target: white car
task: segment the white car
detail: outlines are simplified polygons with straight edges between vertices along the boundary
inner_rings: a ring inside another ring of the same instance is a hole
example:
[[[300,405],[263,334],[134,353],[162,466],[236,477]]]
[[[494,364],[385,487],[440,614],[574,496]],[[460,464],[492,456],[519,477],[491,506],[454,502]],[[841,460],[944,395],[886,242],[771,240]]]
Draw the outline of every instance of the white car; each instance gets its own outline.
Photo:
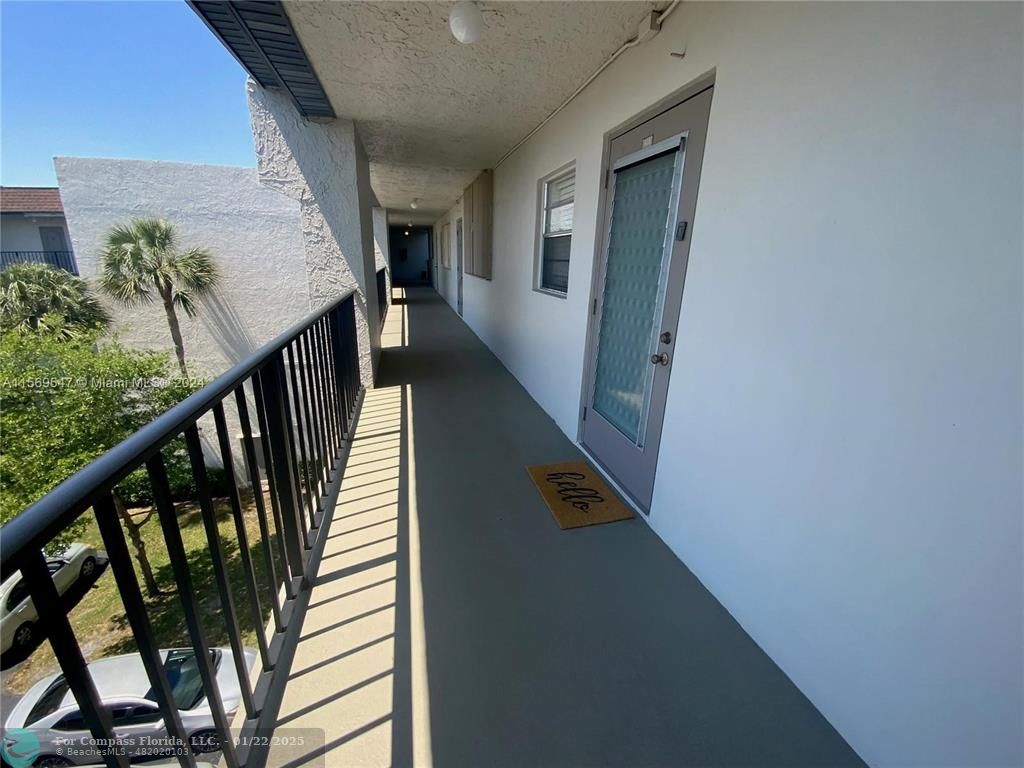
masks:
[[[0,584],[0,654],[13,649],[24,651],[34,647],[38,639],[38,616],[24,580],[18,572]],[[94,548],[82,543],[75,543],[68,546],[60,555],[47,558],[47,565],[59,594],[63,595],[79,581],[91,581],[95,578],[101,556]]]
[[[102,761],[89,749],[92,739],[78,705],[63,675],[50,675],[36,683],[13,708],[5,724],[5,730],[28,728],[38,737],[40,750],[34,766],[52,768],[58,766],[91,765]],[[116,737],[122,740],[128,758],[153,757],[159,746],[168,744],[168,735],[140,656],[129,654],[99,659],[87,665],[101,701],[111,716]],[[215,752],[219,747],[213,716],[202,683],[193,649],[170,649],[160,653],[185,732],[195,753]],[[212,648],[210,652],[220,696],[229,721],[240,705],[241,693],[230,648]],[[246,667],[251,670],[256,658],[255,651],[245,649]]]

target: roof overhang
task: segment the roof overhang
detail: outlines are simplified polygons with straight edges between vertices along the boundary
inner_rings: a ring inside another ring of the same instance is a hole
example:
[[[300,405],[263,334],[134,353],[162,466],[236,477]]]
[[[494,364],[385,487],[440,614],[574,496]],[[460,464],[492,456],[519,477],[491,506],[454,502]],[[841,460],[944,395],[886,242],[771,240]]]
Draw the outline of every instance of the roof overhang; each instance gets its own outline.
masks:
[[[330,119],[335,117],[334,111],[313,68],[280,3],[276,0],[187,0],[188,4],[256,82],[264,87],[283,89],[293,101],[301,114],[310,118]]]

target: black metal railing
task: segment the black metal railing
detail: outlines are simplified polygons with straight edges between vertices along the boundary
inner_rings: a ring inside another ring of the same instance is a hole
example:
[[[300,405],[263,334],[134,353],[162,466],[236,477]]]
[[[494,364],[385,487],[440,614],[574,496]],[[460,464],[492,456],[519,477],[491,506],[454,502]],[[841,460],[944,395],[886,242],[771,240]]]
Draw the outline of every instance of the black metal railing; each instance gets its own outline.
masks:
[[[170,738],[181,744],[188,744],[122,527],[113,496],[117,484],[140,467],[149,476],[152,496],[203,687],[209,702],[225,765],[230,768],[259,762],[229,737],[230,713],[224,710],[202,621],[202,607],[185,548],[164,458],[170,443],[183,437],[220,605],[239,682],[245,719],[242,735],[271,728],[280,700],[271,692],[287,673],[286,636],[297,636],[309,591],[311,551],[324,544],[326,512],[338,490],[350,434],[362,395],[354,300],[351,292],[320,309],[79,471],[3,526],[0,536],[0,570],[4,579],[20,570],[39,616],[39,622],[92,735],[102,744],[116,744],[110,710],[102,704],[85,662],[82,651],[47,566],[44,547],[92,509],[135,642]],[[217,453],[226,474],[230,511],[238,538],[246,600],[237,606],[225,559],[198,422],[213,419]],[[251,488],[262,541],[250,555],[227,419],[232,410],[240,423],[243,471]],[[242,611],[251,612],[263,671],[251,685],[239,620]],[[264,595],[270,594],[269,612],[260,602],[254,556],[263,558]],[[129,759],[112,748],[102,755],[107,766],[126,766]],[[196,765],[191,750],[178,751],[177,759],[184,768]],[[271,521],[278,536],[268,536]],[[270,641],[261,629],[272,627]]]
[[[78,271],[72,251],[0,251],[0,269],[18,263],[42,263],[60,268],[77,275]]]
[[[390,303],[389,298],[387,278],[387,268],[382,268],[376,272],[376,280],[379,320],[379,327],[383,332],[383,327]]]

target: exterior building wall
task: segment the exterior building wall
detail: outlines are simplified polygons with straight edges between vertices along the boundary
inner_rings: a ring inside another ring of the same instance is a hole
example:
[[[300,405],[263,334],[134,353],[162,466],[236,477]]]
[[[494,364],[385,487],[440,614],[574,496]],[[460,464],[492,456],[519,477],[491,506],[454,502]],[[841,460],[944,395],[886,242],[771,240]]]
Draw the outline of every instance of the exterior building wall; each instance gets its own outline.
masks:
[[[652,509],[647,521],[871,765],[1021,765],[1022,755],[1022,317],[1022,11],[1020,4],[681,4],[655,39],[628,52],[495,171],[493,280],[465,276],[465,320],[569,436],[577,437],[605,133],[669,94],[713,70],[715,86]],[[576,160],[575,219],[567,298],[533,292],[538,179]],[[454,306],[455,274],[441,268],[438,288]]]
[[[64,216],[59,214],[34,216],[17,213],[12,214],[3,214],[0,218],[0,250],[7,251],[42,251],[43,247],[39,227],[61,227],[64,231],[69,251],[72,250],[70,237]]]
[[[371,206],[368,163],[351,120],[339,119],[321,123],[304,120],[284,94],[268,91],[249,81],[247,88],[261,185],[296,200],[301,210],[301,233],[305,254],[305,271],[308,276],[310,302],[313,307],[320,306],[345,290],[356,288],[357,329],[363,383],[368,388],[373,386],[373,364],[377,317]]]
[[[91,280],[96,278],[105,237],[113,226],[139,218],[164,218],[176,225],[180,247],[204,247],[212,253],[222,275],[219,289],[204,299],[196,319],[179,314],[188,364],[195,375],[216,376],[311,312],[310,290],[306,276],[299,202],[261,186],[255,169],[164,162],[78,158],[56,158],[55,166],[81,276]],[[123,342],[136,346],[174,351],[162,306],[155,303],[132,308],[115,307],[115,331]]]

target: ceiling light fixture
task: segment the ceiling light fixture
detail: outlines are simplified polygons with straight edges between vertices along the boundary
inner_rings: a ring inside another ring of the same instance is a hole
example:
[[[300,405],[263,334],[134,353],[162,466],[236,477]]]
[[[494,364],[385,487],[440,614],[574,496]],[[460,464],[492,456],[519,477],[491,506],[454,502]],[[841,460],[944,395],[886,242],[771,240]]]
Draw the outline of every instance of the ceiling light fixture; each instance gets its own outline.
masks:
[[[413,198],[411,202],[410,203],[410,208],[414,210],[418,208],[418,202],[416,198]]]
[[[409,236],[410,234],[410,233],[407,229],[404,233],[405,236]]]
[[[453,5],[449,18],[449,26],[452,34],[458,42],[465,44],[471,44],[479,40],[483,29],[483,16],[477,4],[469,0],[461,0]]]

